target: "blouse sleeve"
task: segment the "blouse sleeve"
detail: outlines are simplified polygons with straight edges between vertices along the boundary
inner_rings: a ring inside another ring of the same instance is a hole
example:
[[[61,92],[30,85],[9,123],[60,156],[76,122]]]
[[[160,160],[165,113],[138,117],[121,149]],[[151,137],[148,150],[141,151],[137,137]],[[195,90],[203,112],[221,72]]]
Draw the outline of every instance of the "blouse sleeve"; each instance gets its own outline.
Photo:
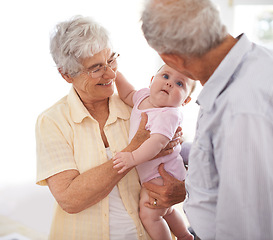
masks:
[[[77,169],[76,163],[75,163],[73,155],[73,149],[71,144],[68,140],[64,132],[66,126],[62,126],[47,116],[41,115],[38,119],[36,125],[36,143],[37,165],[37,176],[36,183],[40,185],[46,185],[46,179],[53,175],[66,170],[73,169]]]

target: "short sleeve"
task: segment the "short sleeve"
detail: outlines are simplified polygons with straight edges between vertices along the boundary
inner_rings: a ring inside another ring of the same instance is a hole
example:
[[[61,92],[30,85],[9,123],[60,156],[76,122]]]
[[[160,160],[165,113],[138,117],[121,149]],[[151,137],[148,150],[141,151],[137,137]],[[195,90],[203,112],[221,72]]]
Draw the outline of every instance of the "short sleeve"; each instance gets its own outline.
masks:
[[[36,183],[40,185],[46,185],[46,179],[51,176],[60,172],[71,169],[78,169],[74,160],[72,147],[67,138],[68,137],[63,134],[62,129],[66,126],[60,126],[52,119],[46,116],[42,115],[38,119],[36,125],[36,143],[37,165],[37,176]]]
[[[167,110],[163,110],[163,111],[158,113],[154,112],[151,116],[149,114],[148,118],[147,129],[151,131],[151,134],[157,133],[161,134],[165,136],[171,140],[173,137],[176,131],[178,126],[182,123],[182,114],[180,110],[180,108],[167,108]]]
[[[150,89],[146,88],[142,88],[144,89],[141,89],[135,92],[133,96],[133,103],[134,105],[138,103],[136,102],[142,101],[142,99],[150,95]]]

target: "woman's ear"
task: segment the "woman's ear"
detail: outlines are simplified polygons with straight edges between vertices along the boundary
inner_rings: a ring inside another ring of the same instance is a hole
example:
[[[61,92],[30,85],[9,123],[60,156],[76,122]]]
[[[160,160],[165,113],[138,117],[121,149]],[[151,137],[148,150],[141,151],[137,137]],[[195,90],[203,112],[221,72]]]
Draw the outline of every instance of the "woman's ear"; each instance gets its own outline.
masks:
[[[182,106],[185,106],[187,104],[191,101],[191,97],[189,96],[188,96],[183,103]]]
[[[73,80],[70,75],[62,73],[62,71],[59,67],[58,70],[61,75],[68,83],[72,83],[72,79]]]

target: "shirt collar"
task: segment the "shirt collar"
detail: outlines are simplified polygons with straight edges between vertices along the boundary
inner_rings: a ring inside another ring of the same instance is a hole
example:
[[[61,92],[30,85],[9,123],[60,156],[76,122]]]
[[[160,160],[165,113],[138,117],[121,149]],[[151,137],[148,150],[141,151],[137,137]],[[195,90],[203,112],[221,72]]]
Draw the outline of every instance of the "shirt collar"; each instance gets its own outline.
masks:
[[[123,102],[119,97],[119,96],[115,94],[109,97],[109,107],[110,113],[107,121],[106,124],[107,125],[114,123],[117,119],[118,118],[125,120],[131,119],[130,118],[131,112],[130,107]]]
[[[72,120],[76,123],[80,123],[82,122],[84,118],[88,117],[93,120],[96,121],[90,114],[83,104],[74,88],[72,87],[68,95],[68,104],[70,109],[71,115]],[[130,111],[128,111],[128,106],[124,103],[122,101],[117,95],[111,95],[109,99],[109,106],[110,112],[106,125],[110,124],[114,122],[119,118],[126,120],[130,119]]]
[[[243,59],[245,55],[251,48],[252,43],[248,39],[245,34],[243,34],[237,37],[238,41],[233,47],[222,61],[213,74],[205,84],[197,99],[197,102],[204,110],[209,111],[213,108],[216,98],[223,92],[225,88],[230,82],[233,78],[232,77],[236,71],[237,67],[239,66]]]

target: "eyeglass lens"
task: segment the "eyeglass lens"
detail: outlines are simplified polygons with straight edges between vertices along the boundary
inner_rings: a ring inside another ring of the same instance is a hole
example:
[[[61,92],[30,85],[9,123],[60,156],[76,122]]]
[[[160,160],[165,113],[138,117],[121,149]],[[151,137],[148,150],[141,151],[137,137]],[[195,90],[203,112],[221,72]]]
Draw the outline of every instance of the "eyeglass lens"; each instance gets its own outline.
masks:
[[[94,78],[98,78],[102,76],[107,69],[108,66],[109,68],[113,69],[117,67],[117,56],[118,58],[119,54],[115,53],[113,57],[109,60],[107,64],[96,69],[90,72],[91,73],[91,77]]]

